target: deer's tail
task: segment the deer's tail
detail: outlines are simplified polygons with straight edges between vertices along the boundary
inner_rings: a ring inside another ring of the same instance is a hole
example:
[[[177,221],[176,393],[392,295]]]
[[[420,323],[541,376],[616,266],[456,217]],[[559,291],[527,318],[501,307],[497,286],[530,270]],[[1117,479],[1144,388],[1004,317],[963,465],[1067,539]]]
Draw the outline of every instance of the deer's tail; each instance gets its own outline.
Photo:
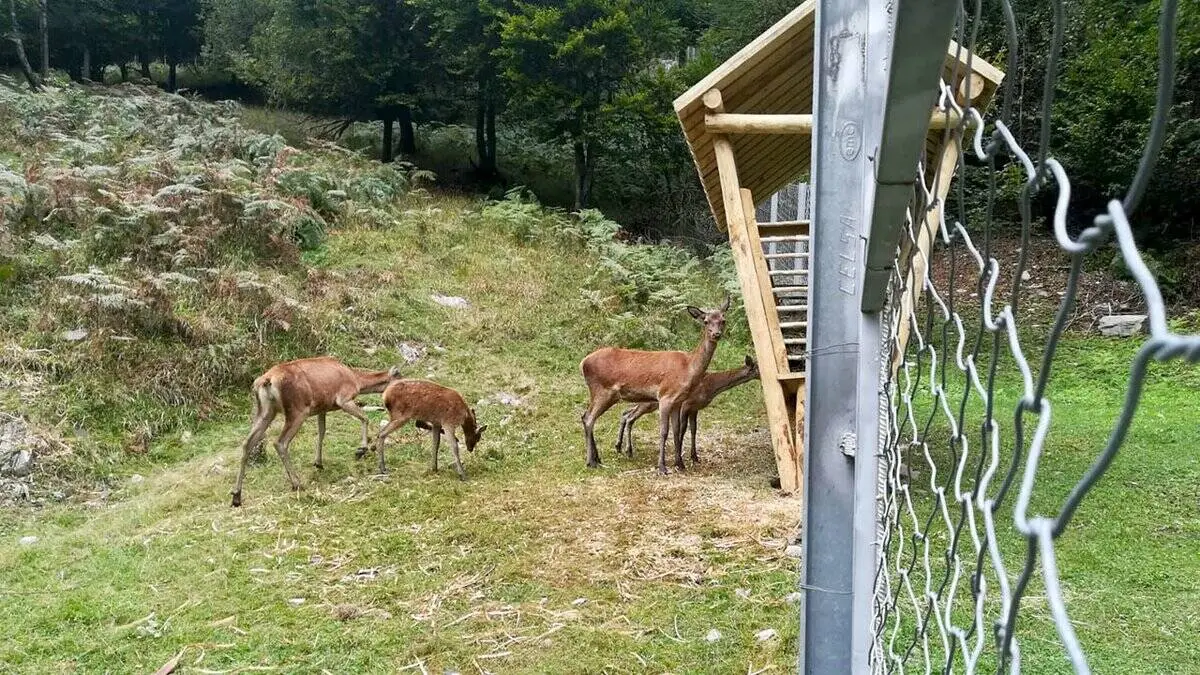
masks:
[[[260,378],[254,382],[252,388],[253,418],[257,421],[269,410],[277,408],[279,403],[279,393],[277,387],[270,379]]]

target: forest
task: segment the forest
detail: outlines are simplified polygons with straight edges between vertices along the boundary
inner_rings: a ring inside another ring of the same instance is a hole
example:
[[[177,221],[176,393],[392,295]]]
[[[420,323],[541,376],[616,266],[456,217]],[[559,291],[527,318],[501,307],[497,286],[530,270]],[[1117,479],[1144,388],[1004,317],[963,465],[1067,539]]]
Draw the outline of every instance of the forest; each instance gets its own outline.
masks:
[[[713,243],[716,234],[670,105],[672,99],[795,6],[788,0],[468,0],[8,0],[10,48],[2,56],[14,69],[26,53],[30,85],[61,71],[78,81],[106,82],[150,78],[172,92],[180,88],[214,99],[232,98],[304,115],[302,134],[336,138],[349,134],[369,137],[373,153],[385,162],[400,157],[435,171],[443,185],[490,191],[525,185],[545,203],[573,208],[598,207],[636,236]],[[1134,172],[1153,104],[1158,3],[1139,0],[1063,0],[1067,26],[1055,108],[1054,155],[1071,168],[1075,200],[1091,206],[1118,194]],[[1167,256],[1162,268],[1175,271],[1200,262],[1200,253],[1174,244],[1195,241],[1196,214],[1200,212],[1200,116],[1200,11],[1193,2],[1181,8],[1176,105],[1162,160],[1136,226],[1143,243]],[[1014,93],[1010,125],[1020,137],[1033,136],[1041,113],[1053,3],[1013,2],[1021,54],[1006,53],[1001,5],[989,2],[981,9],[993,27],[980,33],[981,55],[1008,71]],[[1021,186],[1015,167],[1005,188],[1014,194]],[[1016,212],[996,214],[1003,220],[1019,222]]]

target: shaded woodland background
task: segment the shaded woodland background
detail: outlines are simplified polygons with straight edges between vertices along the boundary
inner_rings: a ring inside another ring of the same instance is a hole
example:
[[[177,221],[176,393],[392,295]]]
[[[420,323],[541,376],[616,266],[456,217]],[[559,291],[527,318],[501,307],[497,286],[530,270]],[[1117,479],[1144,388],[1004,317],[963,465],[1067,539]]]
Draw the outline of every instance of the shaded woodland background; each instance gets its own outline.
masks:
[[[599,208],[634,236],[699,244],[719,241],[671,107],[671,100],[795,6],[794,0],[530,0],[8,0],[8,37],[22,38],[34,78],[53,78],[56,71],[97,83],[149,79],[172,91],[182,88],[211,99],[231,98],[294,117],[283,129],[293,143],[314,135],[336,139],[388,162],[398,156],[437,173],[440,185],[498,194],[525,185],[545,205]],[[1121,193],[1135,170],[1154,100],[1158,3],[1133,0],[1068,0],[1065,57],[1059,66],[1052,152],[1070,169],[1077,215]],[[1162,160],[1135,225],[1143,244],[1152,250],[1166,286],[1188,296],[1198,295],[1185,271],[1200,264],[1196,227],[1200,188],[1200,7],[1188,2],[1181,10],[1177,101]],[[1007,76],[1013,95],[1012,126],[1029,150],[1036,150],[1052,12],[1050,3],[1014,2],[1022,53],[1008,55],[999,3],[984,5],[980,55],[1007,70],[1013,55],[1019,68]],[[983,214],[983,174],[968,174],[976,213]],[[1012,165],[1001,188],[1011,197],[1020,189],[1020,175]],[[1019,215],[1013,210],[995,213],[1000,224],[1019,225]],[[1044,190],[1035,199],[1043,215],[1056,196]],[[11,69],[19,66],[15,48],[0,56]]]

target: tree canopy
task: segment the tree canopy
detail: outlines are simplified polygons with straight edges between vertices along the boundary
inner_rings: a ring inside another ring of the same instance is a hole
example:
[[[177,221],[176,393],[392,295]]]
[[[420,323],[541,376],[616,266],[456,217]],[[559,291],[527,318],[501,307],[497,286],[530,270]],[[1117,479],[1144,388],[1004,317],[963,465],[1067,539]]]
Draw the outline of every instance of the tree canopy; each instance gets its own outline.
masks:
[[[435,135],[448,124],[467,130],[464,148],[476,183],[562,183],[566,195],[539,187],[547,198],[578,208],[598,204],[638,231],[700,235],[710,229],[704,201],[670,105],[673,98],[793,8],[797,0],[10,0],[12,37],[23,38],[22,55],[35,81],[44,43],[49,64],[79,79],[102,80],[109,65],[130,78],[130,64],[174,90],[176,68],[249,87],[274,104],[331,120],[327,128],[342,129],[353,120],[382,123],[381,160],[419,153],[418,126]],[[1070,167],[1076,199],[1094,205],[1121,193],[1136,169],[1154,98],[1159,0],[1065,0],[1069,24],[1059,71],[1051,150]],[[1162,158],[1137,222],[1147,243],[1192,239],[1196,213],[1200,207],[1200,49],[1200,4],[1181,2],[1176,103]],[[1013,102],[1011,126],[1035,147],[1052,20],[1050,7],[1020,2],[1016,15],[1020,52],[1006,82]],[[979,53],[1008,70],[1008,54],[1001,8],[986,4]],[[18,56],[10,50],[0,58],[15,66]]]

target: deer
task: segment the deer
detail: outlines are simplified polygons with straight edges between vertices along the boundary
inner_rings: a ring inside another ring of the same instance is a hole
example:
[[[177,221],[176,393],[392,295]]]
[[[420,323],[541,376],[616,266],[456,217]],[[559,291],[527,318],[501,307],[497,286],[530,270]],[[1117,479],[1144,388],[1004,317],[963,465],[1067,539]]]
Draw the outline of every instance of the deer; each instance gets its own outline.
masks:
[[[760,377],[757,363],[750,357],[746,355],[743,367],[725,371],[706,373],[687,398],[682,407],[682,420],[684,425],[681,429],[690,432],[690,459],[694,465],[700,462],[696,447],[696,436],[698,412],[708,407],[717,396],[728,390]],[[625,446],[627,457],[633,457],[633,440],[632,436],[633,424],[643,416],[659,408],[657,401],[649,401],[632,406],[622,413],[616,446],[618,452]]]
[[[674,351],[648,351],[606,347],[595,350],[581,361],[580,369],[589,390],[589,404],[581,419],[584,429],[588,468],[597,468],[602,464],[594,436],[595,421],[619,401],[638,403],[657,402],[659,414],[659,447],[658,468],[659,474],[666,475],[665,444],[669,430],[675,432],[675,467],[681,471],[685,469],[682,456],[681,408],[684,402],[703,377],[725,328],[725,314],[731,302],[727,294],[719,309],[708,311],[692,306],[687,307],[688,314],[702,325],[701,340],[692,352]]]
[[[462,428],[467,451],[473,453],[488,425],[478,426],[476,413],[457,391],[427,380],[411,379],[401,379],[388,385],[383,394],[383,402],[389,416],[389,421],[380,431],[377,437],[378,473],[386,474],[385,455],[385,441],[389,435],[412,420],[416,427],[430,431],[432,439],[432,472],[437,473],[440,442],[443,433],[448,436],[454,460],[456,472],[460,480],[467,480],[462,464],[456,430]],[[359,457],[365,454],[366,448],[359,450]]]
[[[289,446],[305,421],[312,416],[317,416],[317,447],[314,467],[323,469],[323,447],[326,413],[340,409],[359,420],[362,428],[361,450],[368,448],[368,419],[355,400],[359,395],[384,391],[388,384],[400,378],[400,371],[396,366],[388,370],[374,371],[352,368],[331,357],[317,357],[290,361],[275,365],[255,380],[251,388],[253,407],[251,430],[244,444],[240,468],[232,493],[232,507],[241,507],[243,481],[252,455],[260,449],[270,424],[279,413],[284,414],[285,424],[274,444],[293,491],[300,490],[300,481],[290,460]]]

